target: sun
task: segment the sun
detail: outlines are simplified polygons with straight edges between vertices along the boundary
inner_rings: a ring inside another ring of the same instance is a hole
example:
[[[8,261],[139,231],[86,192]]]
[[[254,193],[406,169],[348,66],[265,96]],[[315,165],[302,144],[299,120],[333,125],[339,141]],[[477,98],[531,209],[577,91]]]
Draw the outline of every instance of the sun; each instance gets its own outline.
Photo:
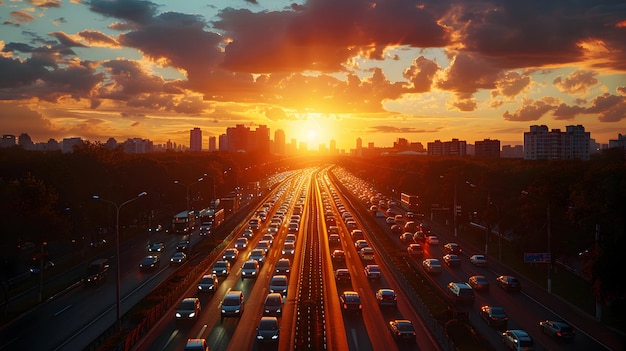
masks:
[[[307,142],[311,143],[319,141],[318,140],[319,134],[317,130],[313,129],[309,129],[307,133]]]

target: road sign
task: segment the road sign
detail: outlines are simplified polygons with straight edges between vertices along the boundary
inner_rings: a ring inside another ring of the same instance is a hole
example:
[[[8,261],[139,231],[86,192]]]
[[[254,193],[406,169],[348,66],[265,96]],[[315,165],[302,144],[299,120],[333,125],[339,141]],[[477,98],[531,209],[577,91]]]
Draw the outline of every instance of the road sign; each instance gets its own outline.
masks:
[[[550,263],[551,261],[551,253],[524,253],[524,263]]]

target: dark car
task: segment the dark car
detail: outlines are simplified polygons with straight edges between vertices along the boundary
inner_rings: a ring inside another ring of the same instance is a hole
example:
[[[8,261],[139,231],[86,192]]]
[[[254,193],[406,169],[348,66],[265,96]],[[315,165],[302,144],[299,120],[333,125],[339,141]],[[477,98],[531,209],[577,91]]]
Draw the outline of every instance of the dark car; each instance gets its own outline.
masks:
[[[380,306],[397,306],[397,296],[394,290],[385,288],[378,290],[375,295],[377,301]]]
[[[175,315],[177,320],[195,320],[198,318],[201,308],[200,300],[194,296],[189,298],[184,298],[179,305],[176,311]]]
[[[176,251],[184,252],[188,251],[188,250],[190,246],[190,241],[188,240],[183,240],[178,243],[176,247]]]
[[[213,274],[207,274],[202,277],[199,282],[197,287],[198,291],[199,292],[203,292],[214,293],[217,288],[218,284],[218,278]]]
[[[233,248],[229,248],[224,251],[222,258],[225,261],[233,262],[237,260],[238,258],[239,252],[237,249]]]
[[[443,258],[444,263],[450,267],[459,267],[461,264],[461,260],[459,256],[455,254],[446,254],[448,255],[444,255]]]
[[[389,321],[388,325],[391,333],[396,340],[403,340],[412,342],[416,342],[416,333],[413,325],[411,321],[402,319],[398,319]]]
[[[282,314],[283,302],[283,298],[282,294],[278,293],[269,293],[266,297],[264,304],[264,310],[263,314],[266,316],[281,316]]]
[[[522,350],[534,350],[534,342],[532,338],[525,330],[519,329],[514,329],[512,330],[507,330],[502,333],[502,339],[504,344],[507,349],[519,351]]]
[[[184,349],[184,351],[209,351],[209,347],[207,343],[206,339],[188,339]]]
[[[335,271],[335,276],[337,284],[338,283],[349,283],[351,282],[351,278],[349,270],[344,268],[340,268]]]
[[[337,234],[330,234],[328,238],[329,244],[329,245],[334,246],[340,246],[341,244],[341,240],[339,235]]]
[[[486,306],[481,307],[480,313],[480,317],[487,322],[488,325],[492,327],[501,327],[506,328],[508,324],[508,316],[503,307],[493,306]]]
[[[219,277],[224,277],[229,275],[230,271],[230,262],[221,260],[220,261],[216,261],[212,268],[212,273]]]
[[[496,280],[498,285],[506,291],[518,291],[522,288],[517,278],[513,276],[506,275],[502,275],[496,278]]]
[[[275,273],[278,274],[290,275],[290,270],[291,264],[290,260],[286,258],[280,258],[275,265]]]
[[[110,267],[109,258],[101,258],[93,261],[88,265],[86,275],[84,281],[85,285],[96,285],[103,282],[108,274],[108,272]]]
[[[261,268],[261,266],[262,266],[265,261],[266,256],[266,252],[262,249],[258,248],[255,248],[250,252],[249,257],[250,260],[256,260]]]
[[[160,264],[160,260],[158,256],[154,256],[150,255],[151,256],[146,256],[142,261],[139,266],[141,271],[146,271],[156,269],[158,268]]]
[[[471,276],[468,280],[468,284],[476,291],[488,291],[489,289],[490,284],[486,277],[481,275],[474,275],[476,276]]]
[[[462,249],[458,244],[453,242],[449,242],[443,246],[444,252],[446,252],[448,254],[452,254],[461,255],[462,253]]]
[[[148,247],[148,251],[152,253],[159,253],[163,251],[165,247],[165,244],[161,242],[160,243],[156,243],[152,244]]]
[[[542,332],[555,338],[561,340],[571,340],[575,338],[576,333],[574,328],[569,324],[567,322],[561,321],[546,320],[540,322],[539,325]]]
[[[277,317],[263,316],[256,330],[257,332],[257,341],[262,342],[274,342],[278,341],[280,328]]]
[[[362,308],[360,297],[358,293],[354,291],[344,291],[340,296],[340,301],[343,311],[349,311],[360,312]]]
[[[170,259],[170,265],[180,265],[186,262],[187,258],[186,254],[178,251],[174,253]]]
[[[341,262],[345,260],[345,253],[343,250],[337,249],[333,251],[333,252],[331,255],[333,261]]]

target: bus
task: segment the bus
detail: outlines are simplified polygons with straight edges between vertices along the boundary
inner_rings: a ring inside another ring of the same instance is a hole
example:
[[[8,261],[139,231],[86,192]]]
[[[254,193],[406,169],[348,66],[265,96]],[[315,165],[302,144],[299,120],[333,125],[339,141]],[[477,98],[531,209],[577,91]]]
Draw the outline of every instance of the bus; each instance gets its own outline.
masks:
[[[412,195],[405,193],[401,193],[401,202],[402,206],[406,211],[410,211],[414,212],[418,210],[419,204],[419,197],[416,195]]]
[[[189,211],[185,210],[180,212],[173,217],[172,222],[172,229],[174,233],[183,234],[190,232],[194,229],[196,220],[196,215],[194,211]]]

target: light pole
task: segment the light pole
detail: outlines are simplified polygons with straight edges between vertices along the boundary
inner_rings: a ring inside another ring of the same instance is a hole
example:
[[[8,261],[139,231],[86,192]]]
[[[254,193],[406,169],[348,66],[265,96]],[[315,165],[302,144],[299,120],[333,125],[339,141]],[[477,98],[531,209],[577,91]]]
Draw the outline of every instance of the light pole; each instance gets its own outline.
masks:
[[[489,217],[490,209],[492,204],[491,201],[490,192],[491,191],[487,190],[487,201],[485,210],[483,215],[485,219],[485,243],[484,254],[487,255],[488,253],[488,249],[489,235],[491,230],[490,225],[490,221]],[[476,185],[468,181],[465,181],[467,185],[473,188],[474,188],[478,187]]]
[[[45,241],[41,243],[41,251],[39,261],[40,261],[39,274],[40,281],[39,282],[39,293],[38,298],[39,302],[43,302],[43,284],[44,264],[44,257],[46,257],[45,252],[45,248],[47,245],[47,241],[46,243]]]
[[[454,180],[453,187],[453,208],[452,212],[453,216],[453,220],[454,236],[456,237],[458,236],[457,215],[458,206],[457,203],[457,184],[456,180]],[[445,178],[442,174],[439,178],[443,180]],[[432,209],[431,211],[431,218],[432,216]]]
[[[551,208],[550,201],[546,200],[547,204],[546,209],[546,216],[547,224],[546,222],[547,232],[547,252],[549,256],[549,261],[547,265],[548,268],[547,273],[547,290],[550,294],[552,290],[551,272],[552,268],[551,241]],[[538,197],[532,194],[527,191],[521,191],[522,195],[529,196]]]
[[[198,183],[203,181],[205,179],[202,177],[200,178],[196,179],[198,180],[188,184],[184,184],[178,181],[179,180],[174,180],[174,183],[177,184],[184,186],[186,189],[186,210],[189,211],[190,209],[190,197],[189,190],[191,186]]]
[[[138,199],[148,194],[145,191],[140,193],[135,197],[124,202],[119,205],[112,201],[100,198],[100,195],[93,195],[92,198],[98,200],[106,202],[113,205],[116,209],[116,248],[117,268],[116,291],[116,323],[117,331],[121,331],[121,327],[120,310],[121,302],[120,291],[121,287],[120,258],[120,243],[119,220],[119,216],[121,208],[127,204]]]

